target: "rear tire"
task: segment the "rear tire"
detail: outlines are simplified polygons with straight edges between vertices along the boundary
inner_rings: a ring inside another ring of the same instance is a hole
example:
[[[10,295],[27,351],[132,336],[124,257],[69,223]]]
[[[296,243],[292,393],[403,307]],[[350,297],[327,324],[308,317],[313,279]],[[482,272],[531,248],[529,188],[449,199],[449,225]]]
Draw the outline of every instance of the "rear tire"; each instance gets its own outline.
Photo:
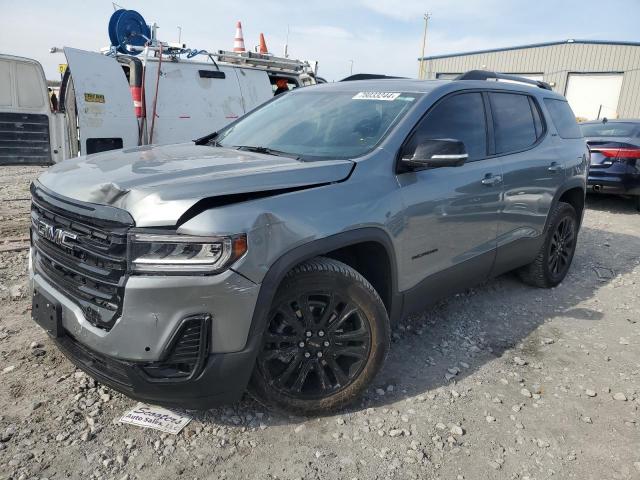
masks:
[[[635,206],[638,211],[640,211],[640,196],[634,196]]]
[[[548,229],[543,243],[534,261],[518,270],[518,274],[523,282],[539,288],[549,288],[557,286],[565,277],[570,267],[575,252],[578,230],[578,224],[576,210],[569,204],[561,202],[551,211]]]
[[[249,391],[261,403],[288,413],[307,415],[329,413],[354,401],[371,382],[385,360],[390,345],[390,324],[384,304],[371,284],[355,270],[343,263],[329,258],[318,257],[301,264],[288,273],[276,294],[271,308],[263,342],[249,386]]]

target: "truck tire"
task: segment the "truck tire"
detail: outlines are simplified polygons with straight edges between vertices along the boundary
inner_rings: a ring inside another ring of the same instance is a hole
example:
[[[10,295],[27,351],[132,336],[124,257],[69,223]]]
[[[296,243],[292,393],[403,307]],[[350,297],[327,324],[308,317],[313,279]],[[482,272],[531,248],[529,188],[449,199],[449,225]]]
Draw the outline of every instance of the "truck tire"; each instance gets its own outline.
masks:
[[[636,210],[640,212],[640,195],[634,197],[634,201],[636,209]]]
[[[265,406],[301,416],[328,413],[353,402],[372,381],[384,362],[390,346],[390,324],[384,304],[371,284],[353,268],[334,259],[318,257],[298,265],[288,273],[277,291],[270,311],[261,351],[258,356],[249,388],[250,393]]]
[[[549,288],[557,286],[565,277],[570,267],[575,252],[578,230],[577,213],[569,203],[559,202],[551,212],[548,229],[543,243],[534,261],[518,270],[518,274],[523,282],[539,288]]]

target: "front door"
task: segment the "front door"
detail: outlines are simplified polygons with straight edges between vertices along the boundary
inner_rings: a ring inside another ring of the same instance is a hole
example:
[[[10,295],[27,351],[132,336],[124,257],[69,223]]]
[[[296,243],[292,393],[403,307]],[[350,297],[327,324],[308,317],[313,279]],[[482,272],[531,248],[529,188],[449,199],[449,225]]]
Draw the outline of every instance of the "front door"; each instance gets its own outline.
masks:
[[[464,142],[469,158],[461,167],[443,167],[399,174],[398,178],[405,207],[405,223],[402,258],[404,274],[400,286],[401,290],[409,290],[428,277],[426,292],[438,296],[450,289],[477,282],[487,276],[494,260],[501,191],[502,168],[500,160],[488,158],[489,151],[485,102],[480,92],[451,94],[436,104],[420,123],[403,149],[403,156],[408,155],[425,139],[455,139]]]

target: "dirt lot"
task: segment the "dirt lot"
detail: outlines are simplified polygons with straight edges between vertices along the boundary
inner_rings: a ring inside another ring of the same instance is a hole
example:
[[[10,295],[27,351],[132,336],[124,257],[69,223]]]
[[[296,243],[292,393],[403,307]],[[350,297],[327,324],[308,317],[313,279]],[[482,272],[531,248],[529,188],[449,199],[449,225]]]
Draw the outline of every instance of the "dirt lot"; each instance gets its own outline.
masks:
[[[272,414],[248,398],[239,404],[200,413],[180,435],[172,436],[113,422],[136,402],[97,384],[76,369],[54,348],[44,332],[31,322],[25,281],[27,269],[26,250],[0,253],[0,477],[13,479],[110,478],[119,479],[202,478],[295,479],[336,478],[548,479],[640,479],[640,218],[629,202],[615,198],[590,199],[572,270],[563,285],[548,291],[526,287],[509,274],[453,297],[400,326],[395,333],[391,354],[381,375],[359,404],[335,416],[304,419]],[[0,168],[0,248],[7,237],[26,237],[29,220],[28,185],[41,168]]]

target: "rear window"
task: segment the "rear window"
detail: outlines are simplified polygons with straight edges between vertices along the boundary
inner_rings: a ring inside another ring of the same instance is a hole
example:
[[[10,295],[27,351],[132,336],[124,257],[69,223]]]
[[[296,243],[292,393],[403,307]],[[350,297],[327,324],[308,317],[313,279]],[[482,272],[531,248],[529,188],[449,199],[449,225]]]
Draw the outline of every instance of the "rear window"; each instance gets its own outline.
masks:
[[[550,113],[551,117],[560,137],[567,139],[576,138],[582,138],[582,133],[575,119],[575,117],[567,101],[545,98],[544,101],[546,106]]]
[[[496,153],[499,154],[523,150],[534,144],[537,140],[536,127],[528,96],[524,95],[507,93],[489,93],[495,133]]]
[[[638,124],[618,122],[614,123],[606,122],[608,123],[584,124],[579,125],[585,137],[630,137],[636,135],[640,129]]]

